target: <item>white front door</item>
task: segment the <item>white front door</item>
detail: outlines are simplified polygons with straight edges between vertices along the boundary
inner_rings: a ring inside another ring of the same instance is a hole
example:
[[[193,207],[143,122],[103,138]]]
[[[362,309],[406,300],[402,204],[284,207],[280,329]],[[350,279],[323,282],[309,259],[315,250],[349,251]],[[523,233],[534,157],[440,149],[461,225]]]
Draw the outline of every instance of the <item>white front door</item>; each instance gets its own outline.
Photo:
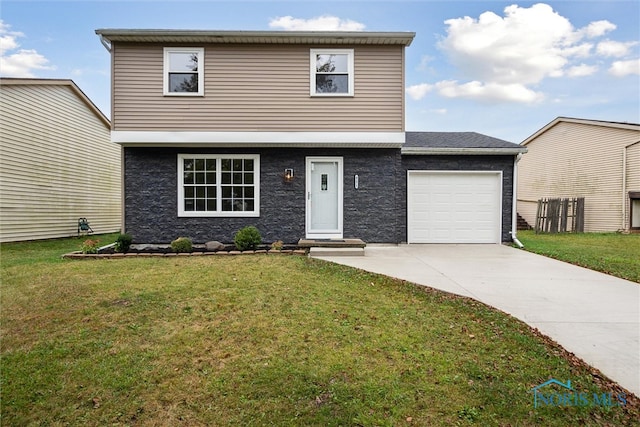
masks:
[[[343,238],[343,161],[342,157],[306,157],[306,190],[307,194],[306,211],[306,238]]]

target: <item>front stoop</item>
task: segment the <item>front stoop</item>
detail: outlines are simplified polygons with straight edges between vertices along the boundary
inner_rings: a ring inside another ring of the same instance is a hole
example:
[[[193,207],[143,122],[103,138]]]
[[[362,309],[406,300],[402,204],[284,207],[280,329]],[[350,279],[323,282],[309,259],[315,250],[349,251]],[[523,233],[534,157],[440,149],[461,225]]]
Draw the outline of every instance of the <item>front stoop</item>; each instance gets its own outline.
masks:
[[[309,248],[309,257],[315,257],[342,256],[365,256],[365,251],[366,243],[360,239],[301,239],[298,243],[298,247]]]

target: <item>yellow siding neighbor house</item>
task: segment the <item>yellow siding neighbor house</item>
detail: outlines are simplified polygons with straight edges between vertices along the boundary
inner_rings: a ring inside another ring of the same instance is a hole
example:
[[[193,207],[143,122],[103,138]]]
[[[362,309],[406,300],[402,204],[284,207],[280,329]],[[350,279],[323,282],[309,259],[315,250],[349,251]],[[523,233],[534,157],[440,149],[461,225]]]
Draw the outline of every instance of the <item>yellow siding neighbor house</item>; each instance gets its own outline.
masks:
[[[585,232],[607,232],[640,230],[640,124],[621,123],[559,117],[528,138],[522,144],[529,150],[519,163],[517,212],[531,225],[535,225],[538,199],[561,197],[585,197]]]
[[[95,233],[119,231],[121,223],[121,148],[110,141],[110,122],[71,80],[29,79],[17,79],[1,78],[0,83],[0,242],[55,238],[76,235],[79,218],[86,217]]]

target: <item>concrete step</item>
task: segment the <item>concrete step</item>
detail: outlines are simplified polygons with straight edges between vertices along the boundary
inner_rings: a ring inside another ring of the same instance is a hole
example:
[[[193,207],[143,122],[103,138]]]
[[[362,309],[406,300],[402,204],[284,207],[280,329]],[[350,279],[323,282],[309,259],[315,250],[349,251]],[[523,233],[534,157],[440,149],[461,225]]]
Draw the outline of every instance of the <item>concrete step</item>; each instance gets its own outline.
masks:
[[[355,256],[365,256],[365,249],[358,247],[311,247],[309,251],[309,257],[332,257]]]
[[[310,247],[343,248],[364,248],[366,245],[366,243],[360,239],[354,238],[349,238],[345,239],[300,239],[297,246],[304,247]]]

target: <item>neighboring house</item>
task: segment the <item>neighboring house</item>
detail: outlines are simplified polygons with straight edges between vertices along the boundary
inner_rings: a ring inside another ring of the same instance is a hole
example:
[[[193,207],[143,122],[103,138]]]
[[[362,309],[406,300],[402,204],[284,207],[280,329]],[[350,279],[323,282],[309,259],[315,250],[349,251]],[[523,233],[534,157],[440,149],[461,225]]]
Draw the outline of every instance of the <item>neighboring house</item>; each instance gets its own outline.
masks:
[[[95,233],[118,231],[121,224],[121,147],[110,142],[110,122],[71,80],[0,78],[0,241],[4,242],[64,237],[77,234],[79,218],[86,217]]]
[[[527,150],[515,144],[472,133],[404,132],[404,55],[415,34],[407,32],[301,32],[205,31],[101,29],[95,31],[112,56],[112,140],[124,147],[124,228],[139,242],[166,242],[184,235],[201,242],[208,240],[231,241],[238,228],[255,224],[265,241],[359,237],[368,242],[462,242],[495,243],[509,240],[513,224],[513,178],[516,155]]]
[[[517,212],[533,226],[536,220],[537,202],[540,198],[562,198],[585,197],[584,223],[586,232],[607,232],[640,230],[640,124],[623,123],[562,117],[558,117],[528,138],[521,144],[529,150],[519,164]]]

